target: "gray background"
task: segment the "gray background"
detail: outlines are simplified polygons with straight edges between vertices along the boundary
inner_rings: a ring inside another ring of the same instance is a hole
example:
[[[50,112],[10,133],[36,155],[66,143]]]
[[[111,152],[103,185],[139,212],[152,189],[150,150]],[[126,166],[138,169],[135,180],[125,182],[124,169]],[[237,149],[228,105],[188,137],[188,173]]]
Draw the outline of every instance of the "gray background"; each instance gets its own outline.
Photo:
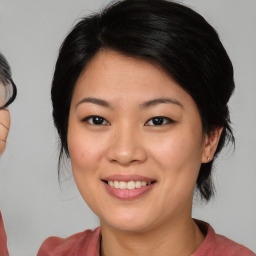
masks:
[[[98,225],[97,219],[81,199],[71,178],[59,186],[57,176],[57,166],[58,142],[51,118],[50,89],[51,80],[59,46],[67,33],[80,17],[93,11],[97,10],[109,1],[99,0],[21,0],[0,0],[0,49],[8,59],[13,69],[13,77],[18,87],[18,97],[16,101],[10,108],[12,116],[12,125],[6,151],[0,160],[0,207],[4,218],[8,239],[8,244],[11,256],[27,256],[34,255],[42,242],[48,235],[66,236]],[[247,246],[256,252],[256,185],[256,170],[255,166],[256,150],[256,92],[255,79],[256,57],[256,0],[187,0],[182,1],[201,13],[217,30],[233,62],[235,70],[236,92],[230,103],[231,113],[236,141],[236,151],[228,150],[221,156],[216,167],[215,176],[217,191],[216,199],[205,207],[196,200],[193,213],[194,217],[203,219],[211,223],[217,232],[225,235]]]

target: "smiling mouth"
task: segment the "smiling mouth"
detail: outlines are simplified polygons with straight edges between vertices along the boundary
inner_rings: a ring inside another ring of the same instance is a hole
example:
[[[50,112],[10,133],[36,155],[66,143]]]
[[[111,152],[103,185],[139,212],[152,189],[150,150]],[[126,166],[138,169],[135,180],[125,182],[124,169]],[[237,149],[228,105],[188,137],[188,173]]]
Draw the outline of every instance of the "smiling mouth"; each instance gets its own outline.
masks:
[[[139,189],[143,187],[145,187],[155,183],[155,181],[150,182],[144,181],[132,181],[132,180],[127,182],[125,181],[109,180],[111,181],[103,180],[103,182],[104,182],[109,185],[109,186],[114,188],[123,190],[126,189],[130,190]]]
[[[118,175],[113,175],[106,177],[105,177],[101,180],[105,186],[106,189],[109,194],[114,197],[118,199],[125,200],[133,200],[140,197],[145,194],[152,190],[157,181],[153,179],[137,175],[120,175],[116,174]]]

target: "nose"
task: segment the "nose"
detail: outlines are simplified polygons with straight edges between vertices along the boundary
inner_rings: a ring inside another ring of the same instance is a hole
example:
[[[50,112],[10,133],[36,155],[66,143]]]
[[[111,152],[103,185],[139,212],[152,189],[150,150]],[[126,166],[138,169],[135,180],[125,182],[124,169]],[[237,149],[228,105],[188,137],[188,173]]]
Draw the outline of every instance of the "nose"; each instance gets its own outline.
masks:
[[[124,127],[120,127],[116,129],[111,138],[111,141],[108,148],[107,155],[108,160],[112,162],[117,163],[124,166],[128,166],[132,164],[137,164],[145,162],[147,158],[147,153],[143,141],[142,137],[137,130],[129,126]]]

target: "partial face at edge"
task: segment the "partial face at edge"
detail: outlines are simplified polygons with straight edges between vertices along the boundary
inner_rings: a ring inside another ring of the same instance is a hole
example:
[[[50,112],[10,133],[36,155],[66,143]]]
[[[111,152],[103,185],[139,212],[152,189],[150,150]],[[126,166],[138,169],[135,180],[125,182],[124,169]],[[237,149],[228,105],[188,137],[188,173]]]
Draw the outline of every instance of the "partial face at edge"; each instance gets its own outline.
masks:
[[[181,218],[189,218],[191,214],[193,192],[200,166],[214,150],[210,145],[212,141],[208,137],[203,135],[200,115],[195,103],[189,94],[159,68],[145,61],[125,56],[113,51],[103,51],[98,53],[81,74],[76,84],[71,104],[68,129],[68,143],[70,156],[74,177],[79,190],[83,198],[100,219],[102,224],[120,230],[139,231],[148,230],[153,228]],[[143,185],[141,181],[154,181],[147,189],[139,187]],[[117,186],[131,187],[123,190],[113,187],[113,183]],[[138,188],[134,188],[134,183],[128,182],[133,180]]]

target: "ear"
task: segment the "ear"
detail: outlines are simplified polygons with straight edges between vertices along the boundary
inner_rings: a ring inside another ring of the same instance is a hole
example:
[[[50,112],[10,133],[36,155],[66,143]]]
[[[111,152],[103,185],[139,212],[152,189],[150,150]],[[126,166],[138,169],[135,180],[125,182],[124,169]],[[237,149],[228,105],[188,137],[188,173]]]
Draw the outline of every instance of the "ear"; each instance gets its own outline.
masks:
[[[212,160],[213,158],[218,145],[219,140],[223,129],[223,127],[215,127],[210,133],[205,135],[204,142],[203,142],[204,144],[202,153],[202,157],[201,161],[202,163],[206,163]]]

